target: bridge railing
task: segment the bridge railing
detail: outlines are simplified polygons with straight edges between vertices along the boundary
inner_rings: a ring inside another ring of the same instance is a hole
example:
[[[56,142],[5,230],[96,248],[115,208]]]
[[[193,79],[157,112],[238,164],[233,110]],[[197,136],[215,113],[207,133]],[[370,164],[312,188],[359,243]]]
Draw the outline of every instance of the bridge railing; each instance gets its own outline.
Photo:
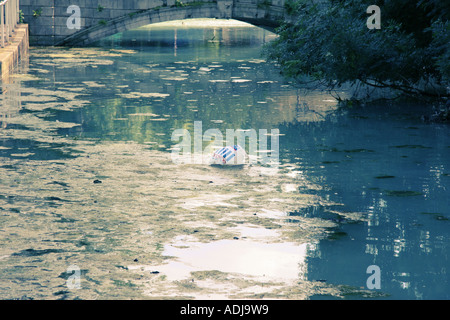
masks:
[[[1,25],[0,29],[1,35],[1,47],[5,47],[5,43],[7,44],[9,41],[9,37],[11,37],[19,21],[19,0],[4,0],[0,2],[0,19]]]

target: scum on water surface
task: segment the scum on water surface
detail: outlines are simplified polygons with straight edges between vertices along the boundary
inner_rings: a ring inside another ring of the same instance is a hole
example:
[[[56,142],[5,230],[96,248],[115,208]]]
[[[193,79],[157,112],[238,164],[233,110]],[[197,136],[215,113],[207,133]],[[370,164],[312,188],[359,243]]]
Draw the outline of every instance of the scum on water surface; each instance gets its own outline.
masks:
[[[70,147],[79,152],[75,158],[41,161],[29,161],[22,159],[7,160],[0,168],[3,186],[1,199],[3,232],[2,241],[2,291],[9,289],[8,298],[16,298],[34,291],[36,297],[46,297],[66,288],[63,275],[69,265],[78,265],[84,270],[83,289],[66,293],[72,297],[90,298],[115,296],[188,297],[219,295],[226,297],[249,297],[257,294],[269,297],[303,297],[322,291],[339,295],[339,290],[320,283],[301,281],[291,275],[288,281],[268,272],[266,278],[258,270],[223,268],[217,258],[233,261],[236,251],[226,249],[240,247],[239,254],[243,257],[257,253],[256,257],[263,259],[278,257],[287,264],[280,267],[299,273],[297,260],[282,259],[299,256],[307,244],[313,244],[323,237],[328,229],[335,226],[334,222],[313,218],[298,218],[296,222],[287,221],[286,212],[304,206],[327,205],[323,200],[311,195],[280,191],[283,184],[303,182],[283,173],[286,169],[280,168],[278,173],[266,172],[267,168],[254,166],[235,170],[229,170],[199,165],[176,165],[171,162],[169,154],[145,148],[135,143],[104,143],[73,141]],[[189,256],[190,247],[197,247],[198,261],[197,265],[183,265],[183,259]],[[218,248],[216,263],[211,253],[198,251],[202,244]],[[171,256],[170,248],[177,248],[180,257]],[[178,270],[164,268],[178,262]],[[118,285],[122,288],[118,291],[113,288]],[[20,278],[20,286],[14,284]],[[93,183],[97,179],[102,183]],[[217,288],[211,282],[217,282]]]
[[[76,49],[55,48],[50,50],[38,49],[33,51],[36,62],[29,67],[33,75],[16,75],[6,87],[20,91],[22,105],[26,106],[26,112],[19,112],[5,94],[2,98],[3,111],[9,113],[8,130],[2,130],[0,209],[2,230],[0,260],[0,293],[4,299],[29,298],[81,299],[112,298],[306,298],[312,295],[324,294],[339,297],[349,293],[364,295],[376,294],[359,289],[306,280],[302,276],[302,265],[307,251],[337,226],[336,222],[322,218],[288,217],[288,213],[310,206],[334,207],[334,212],[356,221],[364,221],[362,213],[341,213],[335,209],[340,205],[328,202],[316,195],[298,190],[318,190],[320,186],[311,184],[294,165],[281,163],[277,169],[255,165],[238,168],[220,168],[203,165],[179,165],[172,163],[169,152],[150,149],[147,145],[129,141],[99,141],[95,139],[77,139],[58,134],[58,130],[76,127],[77,123],[53,121],[48,117],[54,110],[69,111],[91,104],[85,89],[103,87],[95,81],[86,81],[77,85],[60,83],[54,90],[19,84],[48,80],[51,68],[68,68],[85,64],[91,67],[111,64],[114,57],[134,53],[134,50]],[[65,285],[68,278],[66,271],[71,264],[81,268],[81,290],[71,290]],[[147,98],[165,98],[165,93],[147,93]],[[133,99],[138,94],[131,92],[125,98]],[[25,143],[31,147],[17,148]]]

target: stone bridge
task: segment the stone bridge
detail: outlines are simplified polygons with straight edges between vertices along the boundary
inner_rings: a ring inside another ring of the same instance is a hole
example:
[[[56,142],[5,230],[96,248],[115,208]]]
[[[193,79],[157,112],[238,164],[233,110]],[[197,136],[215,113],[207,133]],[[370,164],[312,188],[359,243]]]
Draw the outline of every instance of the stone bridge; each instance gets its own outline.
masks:
[[[281,21],[289,21],[293,18],[288,14],[286,2],[294,0],[20,0],[20,8],[24,15],[24,22],[29,24],[30,44],[35,46],[44,45],[86,46],[104,37],[145,25],[164,21],[194,18],[211,18],[234,19],[271,29],[279,25]]]

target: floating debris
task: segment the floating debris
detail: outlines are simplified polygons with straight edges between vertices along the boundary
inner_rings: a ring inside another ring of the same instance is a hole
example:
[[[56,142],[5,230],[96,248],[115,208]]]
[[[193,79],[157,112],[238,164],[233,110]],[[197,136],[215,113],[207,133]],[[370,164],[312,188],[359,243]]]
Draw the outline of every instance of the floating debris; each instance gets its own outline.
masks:
[[[402,197],[420,196],[423,195],[423,194],[424,193],[415,191],[407,190],[384,190],[385,194],[389,196]]]
[[[390,148],[406,149],[404,148],[411,149],[431,149],[431,147],[427,147],[422,145],[411,145],[407,144],[409,145],[401,145],[393,146]]]
[[[233,145],[235,146],[230,146],[224,147],[214,152],[210,160],[210,164],[221,165],[242,165],[246,162],[247,155],[245,151],[242,147],[238,145]]]

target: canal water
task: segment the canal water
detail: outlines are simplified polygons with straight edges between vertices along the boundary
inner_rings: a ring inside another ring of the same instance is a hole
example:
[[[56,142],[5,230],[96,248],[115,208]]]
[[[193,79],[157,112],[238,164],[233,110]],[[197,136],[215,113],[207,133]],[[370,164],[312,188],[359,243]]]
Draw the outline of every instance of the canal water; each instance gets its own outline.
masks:
[[[261,48],[275,37],[272,32],[230,20],[191,20],[152,25],[112,36],[88,48],[31,48],[29,57],[2,87],[0,119],[0,299],[67,299],[226,298],[313,299],[449,299],[450,155],[450,126],[423,122],[420,115],[431,111],[419,103],[399,106],[388,103],[360,108],[339,109],[333,97],[349,95],[346,91],[330,94],[323,90],[298,88],[282,79],[276,66],[265,61]],[[176,129],[185,129],[193,135],[196,122],[204,134],[208,129],[254,131],[279,142],[279,160],[269,165],[260,162],[238,167],[218,167],[193,163],[175,163],[171,157],[179,140],[171,135]]]

